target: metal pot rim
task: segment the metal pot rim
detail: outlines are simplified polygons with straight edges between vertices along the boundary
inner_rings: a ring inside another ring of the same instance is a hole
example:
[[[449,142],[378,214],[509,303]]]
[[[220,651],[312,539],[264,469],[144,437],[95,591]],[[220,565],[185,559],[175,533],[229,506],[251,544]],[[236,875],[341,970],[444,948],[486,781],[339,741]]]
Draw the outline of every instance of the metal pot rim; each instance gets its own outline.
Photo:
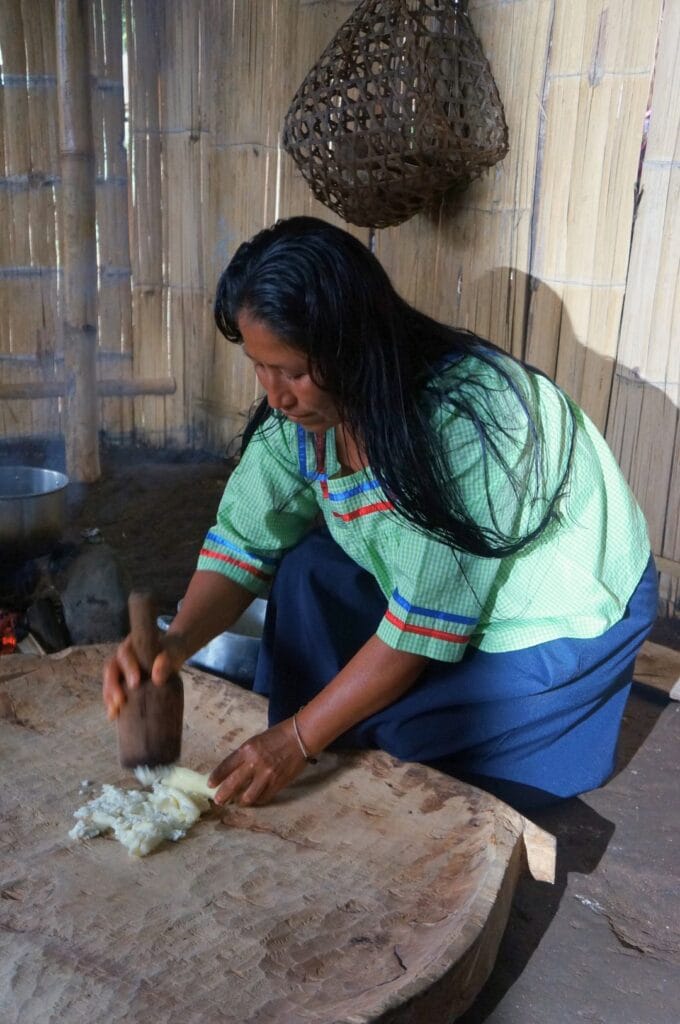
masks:
[[[51,494],[64,489],[69,483],[68,477],[61,472],[40,467],[7,465],[8,466],[0,466],[0,500],[15,501],[19,499],[36,498]],[[25,481],[26,486],[30,485],[35,488],[35,482],[30,480],[30,477],[36,475],[43,479],[46,485],[38,489],[23,490],[19,487],[12,491],[5,491],[5,487],[10,485],[12,481],[18,482]]]

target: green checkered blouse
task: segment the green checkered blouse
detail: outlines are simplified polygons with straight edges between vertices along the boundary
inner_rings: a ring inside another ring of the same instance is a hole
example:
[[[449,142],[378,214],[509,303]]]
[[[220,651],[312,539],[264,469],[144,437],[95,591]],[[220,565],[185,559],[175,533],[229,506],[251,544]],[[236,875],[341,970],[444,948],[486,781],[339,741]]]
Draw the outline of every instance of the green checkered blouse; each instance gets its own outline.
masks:
[[[514,651],[562,637],[596,637],[618,621],[649,560],[650,550],[645,521],[608,447],[590,420],[552,382],[499,355],[516,386],[512,389],[493,366],[470,355],[445,367],[429,384],[423,396],[440,437],[459,497],[476,522],[495,536],[526,537],[541,520],[562,479],[572,445],[572,463],[552,520],[538,537],[514,554],[503,558],[480,557],[450,547],[413,526],[398,514],[370,469],[341,476],[333,430],[315,436],[275,413],[256,431],[225,489],[215,525],[207,534],[197,568],[222,573],[256,594],[265,594],[283,554],[306,534],[321,511],[331,535],[350,557],[374,576],[386,599],[386,613],[376,633],[387,645],[451,663],[461,658],[468,643],[488,652]],[[493,443],[483,449],[477,428],[455,399],[462,394],[474,401]],[[530,425],[518,396],[522,396],[542,439],[540,463],[535,463]],[[509,482],[504,463],[524,485],[518,489]]]

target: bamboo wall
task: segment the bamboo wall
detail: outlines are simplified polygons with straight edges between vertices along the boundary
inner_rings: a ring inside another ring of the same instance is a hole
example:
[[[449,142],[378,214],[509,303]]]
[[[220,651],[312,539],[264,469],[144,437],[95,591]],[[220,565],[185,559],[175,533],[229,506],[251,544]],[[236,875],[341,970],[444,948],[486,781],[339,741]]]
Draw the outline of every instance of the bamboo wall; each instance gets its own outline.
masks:
[[[471,0],[470,11],[503,97],[510,131],[510,155],[461,195],[399,227],[376,232],[375,249],[405,296],[439,318],[475,329],[547,371],[578,400],[605,432],[648,516],[654,549],[663,560],[662,591],[668,613],[680,615],[680,349],[678,193],[680,5],[673,0]],[[90,5],[94,128],[96,145],[99,284],[98,360],[101,379],[176,381],[175,394],[101,399],[101,426],[110,437],[135,438],[152,444],[224,448],[239,431],[257,389],[243,358],[212,327],[211,306],[216,280],[239,242],[278,217],[305,211],[333,219],[311,194],[278,142],[282,117],[300,80],[355,4],[352,0],[97,0]],[[0,387],[57,380],[62,373],[58,207],[60,195],[53,5],[34,0],[3,0],[0,10],[0,215],[6,228],[0,235]],[[60,398],[1,401],[0,437],[52,435],[63,429]]]
[[[50,381],[60,370],[60,350],[57,339],[59,314],[57,236],[58,160],[54,17],[50,6],[35,4],[27,19],[20,0],[4,0],[0,5],[0,49],[2,53],[2,75],[0,93],[0,326],[0,378],[1,382]],[[4,400],[0,405],[0,436],[31,434],[54,434],[61,428],[55,400],[29,402]]]

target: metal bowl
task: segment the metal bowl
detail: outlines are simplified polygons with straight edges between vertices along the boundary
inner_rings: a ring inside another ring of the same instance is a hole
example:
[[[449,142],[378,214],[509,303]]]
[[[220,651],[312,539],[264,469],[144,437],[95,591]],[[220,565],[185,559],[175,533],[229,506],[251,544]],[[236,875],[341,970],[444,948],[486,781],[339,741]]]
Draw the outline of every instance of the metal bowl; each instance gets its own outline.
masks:
[[[220,634],[189,659],[187,663],[200,669],[247,687],[252,686],[260,644],[267,604],[266,599],[256,597],[243,614],[233,625],[230,630]],[[157,622],[160,629],[166,632],[172,620],[170,616],[159,616]]]
[[[64,528],[66,516],[66,488],[69,481],[65,475],[57,471],[27,466],[2,466],[0,470],[0,551],[4,562],[17,562],[48,553],[60,539]]]

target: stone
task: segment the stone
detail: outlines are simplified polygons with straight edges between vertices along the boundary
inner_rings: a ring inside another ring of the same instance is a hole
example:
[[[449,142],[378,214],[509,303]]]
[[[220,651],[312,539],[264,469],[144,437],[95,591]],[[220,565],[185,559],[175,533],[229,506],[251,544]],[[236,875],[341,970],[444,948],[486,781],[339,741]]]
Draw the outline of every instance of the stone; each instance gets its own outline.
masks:
[[[61,598],[65,620],[73,645],[82,645],[117,641],[126,635],[128,627],[127,600],[130,589],[130,582],[115,552],[107,543],[83,546],[65,569]]]

